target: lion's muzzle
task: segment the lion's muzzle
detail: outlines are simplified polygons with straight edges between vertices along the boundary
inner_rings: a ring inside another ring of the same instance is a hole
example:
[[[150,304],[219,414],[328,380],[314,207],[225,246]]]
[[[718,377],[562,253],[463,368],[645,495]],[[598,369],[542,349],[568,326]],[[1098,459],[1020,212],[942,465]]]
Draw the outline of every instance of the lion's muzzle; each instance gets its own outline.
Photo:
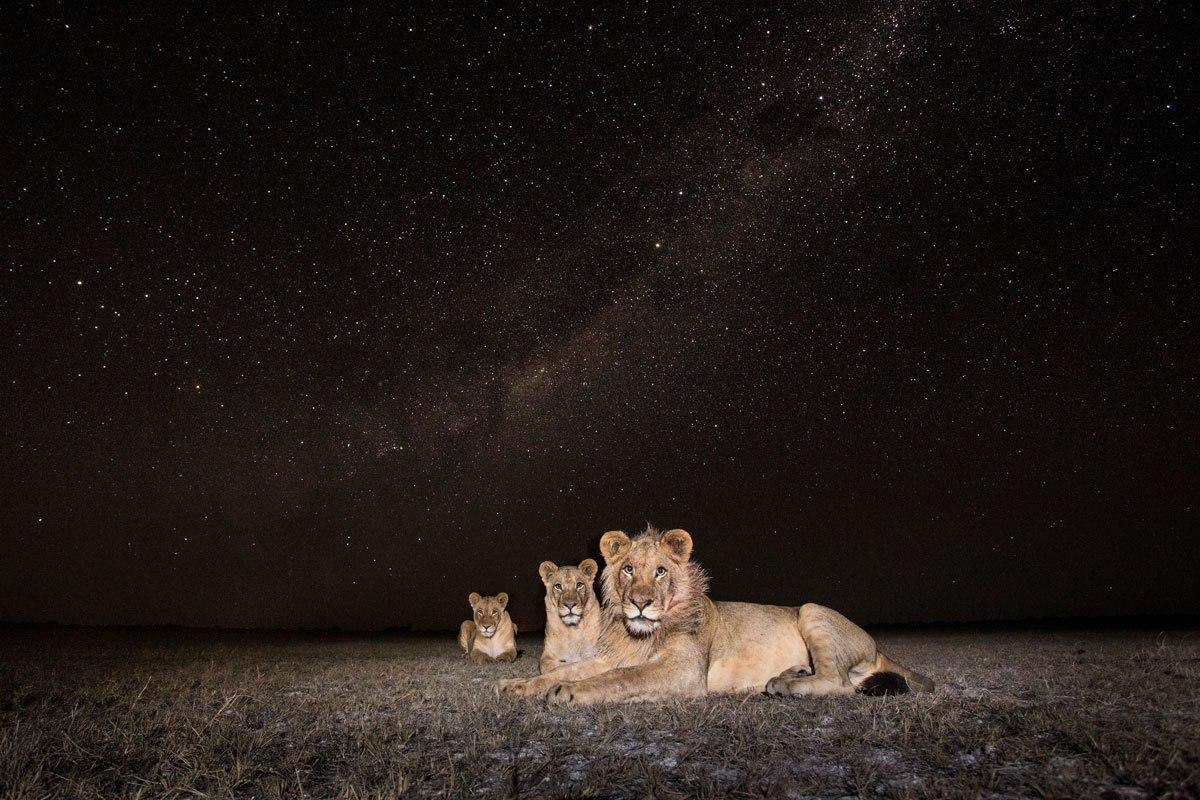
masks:
[[[582,609],[580,605],[576,603],[565,603],[560,605],[559,612],[560,619],[565,625],[570,626],[578,625],[581,619]]]
[[[628,632],[635,637],[649,636],[657,629],[660,623],[658,610],[652,606],[651,602],[647,601],[644,605],[636,602],[626,603],[623,608],[625,618],[624,623]]]

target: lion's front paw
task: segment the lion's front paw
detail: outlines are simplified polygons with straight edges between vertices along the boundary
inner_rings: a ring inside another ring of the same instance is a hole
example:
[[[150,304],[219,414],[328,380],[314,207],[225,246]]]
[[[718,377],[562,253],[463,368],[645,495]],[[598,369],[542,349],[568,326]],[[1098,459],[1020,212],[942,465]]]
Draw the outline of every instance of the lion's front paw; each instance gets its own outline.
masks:
[[[590,686],[586,681],[560,683],[550,689],[546,695],[547,701],[552,704],[575,706],[588,706],[605,702],[605,696],[602,690],[594,686]]]
[[[504,694],[519,697],[527,697],[532,696],[535,692],[535,687],[531,685],[533,682],[526,679],[504,679],[496,682],[494,685],[497,695]]]
[[[546,698],[549,703],[554,704],[572,705],[576,704],[576,695],[570,684],[559,684],[552,687],[546,694]]]

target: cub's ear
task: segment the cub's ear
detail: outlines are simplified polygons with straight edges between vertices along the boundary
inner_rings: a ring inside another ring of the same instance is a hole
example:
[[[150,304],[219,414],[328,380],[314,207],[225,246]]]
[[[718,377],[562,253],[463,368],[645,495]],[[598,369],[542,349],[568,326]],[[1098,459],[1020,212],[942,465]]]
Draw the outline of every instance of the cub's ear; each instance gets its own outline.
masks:
[[[672,529],[663,534],[660,542],[671,558],[680,564],[689,560],[693,546],[692,537],[684,529]]]
[[[480,594],[476,592],[472,592],[469,596],[469,603],[473,609],[478,603],[482,599]]]
[[[501,592],[496,595],[496,599],[500,605],[502,610],[506,608],[509,598],[506,592]]]
[[[578,568],[589,580],[593,580],[598,570],[598,566],[596,561],[589,558],[580,563]]]
[[[601,553],[607,563],[611,562],[615,559],[628,552],[631,546],[631,541],[627,534],[622,531],[614,530],[605,533],[602,537],[600,543]]]
[[[558,569],[557,565],[550,561],[544,561],[539,566],[538,570],[540,576],[544,583],[548,584],[553,575]]]

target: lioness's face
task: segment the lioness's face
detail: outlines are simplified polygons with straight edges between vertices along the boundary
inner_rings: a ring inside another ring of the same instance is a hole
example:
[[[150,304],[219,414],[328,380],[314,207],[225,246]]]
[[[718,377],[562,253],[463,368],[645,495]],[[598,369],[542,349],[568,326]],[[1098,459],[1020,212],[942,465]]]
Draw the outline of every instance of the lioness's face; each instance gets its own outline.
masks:
[[[578,625],[592,601],[592,583],[599,567],[593,559],[587,559],[577,567],[571,566],[559,567],[552,562],[543,562],[539,568],[539,573],[546,587],[547,595],[562,622],[569,627]]]
[[[624,624],[629,634],[639,638],[649,636],[659,629],[663,618],[671,609],[675,590],[686,578],[686,564],[691,552],[691,538],[685,531],[675,529],[664,534],[659,538],[641,538],[632,541],[624,532],[612,531],[602,537],[601,548],[606,560],[606,580],[610,570],[614,571],[614,586],[624,617]]]
[[[484,597],[476,593],[472,593],[469,598],[477,630],[484,638],[490,638],[496,634],[503,618],[508,599],[507,593],[502,592],[496,596]]]

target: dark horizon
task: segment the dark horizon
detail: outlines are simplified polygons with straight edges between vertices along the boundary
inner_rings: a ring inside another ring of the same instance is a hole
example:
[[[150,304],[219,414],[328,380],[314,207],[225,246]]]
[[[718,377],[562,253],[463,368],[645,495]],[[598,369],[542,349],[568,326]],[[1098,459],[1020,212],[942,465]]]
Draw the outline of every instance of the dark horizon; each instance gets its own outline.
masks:
[[[896,622],[875,622],[867,625],[871,633],[906,631],[929,633],[997,631],[1028,631],[1032,630],[1059,631],[1085,630],[1089,632],[1145,630],[1194,630],[1200,623],[1200,614],[1175,614],[1171,615],[1150,615],[1053,617],[1012,619]],[[190,626],[171,623],[139,624],[101,624],[61,623],[53,620],[37,621],[18,621],[0,620],[0,631],[53,631],[57,630],[102,633],[166,633],[262,636],[306,636],[456,637],[459,631],[449,628],[416,628],[404,625],[373,628],[344,628],[339,626],[278,628],[209,626]],[[521,626],[517,638],[521,643],[543,634],[543,628]]]
[[[604,530],[685,527],[718,599],[833,606],[859,623],[1200,614],[1200,441],[1198,293],[1200,178],[1194,9],[1143,3],[1118,13],[1007,4],[967,7],[931,1],[809,9],[536,7],[517,13],[486,7],[218,10],[14,8],[0,24],[7,175],[0,226],[0,327],[7,369],[0,385],[0,620],[269,628],[451,628],[468,616],[467,593],[509,592],[519,625],[541,608],[537,563],[592,558]]]

